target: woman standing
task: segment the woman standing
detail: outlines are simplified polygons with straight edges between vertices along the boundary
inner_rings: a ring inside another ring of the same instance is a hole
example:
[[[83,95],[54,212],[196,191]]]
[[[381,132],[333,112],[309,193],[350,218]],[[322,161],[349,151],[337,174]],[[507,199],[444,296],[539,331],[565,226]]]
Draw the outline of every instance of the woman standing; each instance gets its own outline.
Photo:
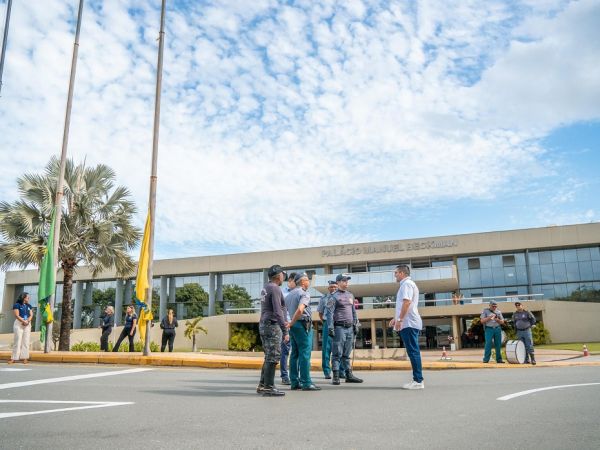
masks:
[[[179,326],[177,320],[174,316],[174,313],[172,309],[169,309],[167,316],[163,318],[160,324],[161,329],[163,329],[162,337],[161,352],[164,352],[167,342],[169,347],[169,352],[173,352],[173,345],[176,333],[175,332],[175,328]]]
[[[134,337],[136,332],[137,322],[137,317],[132,306],[128,306],[126,312],[125,322],[124,327],[113,349],[113,352],[118,352],[121,343],[125,337],[128,337],[129,343],[129,352],[134,352]]]
[[[24,364],[28,363],[31,332],[31,322],[33,315],[32,307],[29,303],[29,293],[21,293],[13,307],[13,312],[15,316],[15,321],[13,325],[14,339],[12,358],[7,364],[11,364],[18,360],[22,359]]]
[[[111,334],[114,323],[114,310],[112,306],[107,306],[105,309],[105,313],[101,327],[102,329],[102,334],[100,340],[100,347],[101,351],[108,352],[108,339],[110,334]]]

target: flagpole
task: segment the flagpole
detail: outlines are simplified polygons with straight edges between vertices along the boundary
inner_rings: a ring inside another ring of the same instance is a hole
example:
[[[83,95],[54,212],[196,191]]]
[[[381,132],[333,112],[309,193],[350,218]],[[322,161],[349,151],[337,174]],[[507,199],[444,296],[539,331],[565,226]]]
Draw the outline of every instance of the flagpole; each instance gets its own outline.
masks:
[[[8,0],[7,5],[4,32],[3,36],[2,47],[0,55],[0,92],[1,94],[2,85],[3,71],[6,51],[10,18],[12,2],[12,0]]]
[[[152,161],[150,181],[149,206],[150,227],[148,251],[149,255],[147,277],[149,285],[146,295],[146,302],[150,312],[152,309],[153,273],[153,252],[154,240],[155,218],[157,175],[157,166],[158,148],[160,117],[160,109],[162,78],[163,57],[164,45],[164,36],[165,12],[166,0],[162,0],[159,39],[155,100],[154,126],[153,135]],[[146,321],[146,330],[143,356],[150,356],[150,321]]]
[[[60,229],[62,214],[63,189],[66,160],[72,105],[72,101],[78,54],[80,30],[82,13],[84,0],[80,0],[79,5],[77,22],[73,52],[66,109],[63,136],[59,174],[57,184],[55,208],[56,208],[56,224],[53,237],[54,247],[53,261],[58,264],[58,256],[60,236]],[[50,353],[50,348],[49,342],[52,338],[52,329],[53,325],[51,322],[47,328],[47,333],[44,346],[44,353]],[[51,310],[54,311],[55,299],[55,291],[50,297],[49,303]]]

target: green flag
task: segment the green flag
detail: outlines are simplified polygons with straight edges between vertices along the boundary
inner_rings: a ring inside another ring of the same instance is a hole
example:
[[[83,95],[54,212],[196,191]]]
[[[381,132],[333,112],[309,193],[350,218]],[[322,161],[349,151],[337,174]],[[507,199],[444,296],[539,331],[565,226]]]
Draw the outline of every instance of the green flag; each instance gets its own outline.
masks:
[[[41,326],[40,341],[44,343],[46,336],[46,325],[52,322],[52,311],[49,304],[49,297],[55,293],[55,279],[56,273],[54,259],[54,235],[56,208],[52,213],[52,218],[45,254],[40,266],[40,276],[38,290],[38,308],[40,308],[42,320]]]

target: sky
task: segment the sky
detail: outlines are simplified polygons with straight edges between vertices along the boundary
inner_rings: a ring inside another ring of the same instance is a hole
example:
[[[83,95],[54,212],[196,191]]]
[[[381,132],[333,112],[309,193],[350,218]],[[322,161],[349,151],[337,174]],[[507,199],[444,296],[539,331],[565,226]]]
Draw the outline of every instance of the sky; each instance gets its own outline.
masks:
[[[600,2],[594,0],[460,1],[220,1],[168,1],[167,6],[158,170],[155,253],[157,259],[436,236],[599,221],[600,214]],[[127,186],[138,206],[137,225],[143,227],[148,200],[160,0],[87,0],[83,14],[68,153],[76,162],[105,163],[116,171],[118,184]],[[13,1],[0,103],[1,201],[17,200],[16,178],[25,172],[41,172],[51,157],[60,154],[78,0]],[[0,1],[3,24],[6,1]]]

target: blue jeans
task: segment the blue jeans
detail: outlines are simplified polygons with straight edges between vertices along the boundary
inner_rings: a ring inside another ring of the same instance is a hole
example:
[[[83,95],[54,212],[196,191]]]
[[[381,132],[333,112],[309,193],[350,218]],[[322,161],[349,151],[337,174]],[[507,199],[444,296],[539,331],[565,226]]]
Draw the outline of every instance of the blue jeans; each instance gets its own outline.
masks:
[[[311,355],[313,332],[311,327],[308,332],[302,322],[298,321],[290,329],[290,340],[292,344],[291,348],[290,365],[290,379],[292,387],[300,386],[307,387],[313,383],[310,374]]]
[[[323,373],[327,376],[331,374],[331,361],[332,345],[332,341],[328,334],[328,325],[327,320],[323,320],[322,325],[322,365]]]
[[[413,380],[419,383],[423,381],[421,355],[418,340],[420,330],[414,328],[406,327],[400,331],[400,335],[405,346],[407,354],[411,362],[413,374]]]
[[[344,328],[346,327],[337,326],[334,330],[335,334],[333,339],[332,350],[332,367],[333,371],[341,371],[350,368],[350,355],[352,351],[354,342],[353,327]]]
[[[491,327],[485,326],[485,345],[483,362],[487,363],[490,359],[491,355],[492,343],[492,339],[494,342],[496,357],[496,362],[502,362],[501,345],[502,338],[501,335],[501,327]]]
[[[517,338],[523,342],[525,346],[526,350],[526,361],[530,360],[529,359],[529,355],[534,353],[534,349],[531,328],[524,330],[517,330]]]
[[[281,343],[280,371],[282,381],[283,380],[289,380],[288,365],[288,360],[290,352],[291,341],[286,342],[282,340]]]

